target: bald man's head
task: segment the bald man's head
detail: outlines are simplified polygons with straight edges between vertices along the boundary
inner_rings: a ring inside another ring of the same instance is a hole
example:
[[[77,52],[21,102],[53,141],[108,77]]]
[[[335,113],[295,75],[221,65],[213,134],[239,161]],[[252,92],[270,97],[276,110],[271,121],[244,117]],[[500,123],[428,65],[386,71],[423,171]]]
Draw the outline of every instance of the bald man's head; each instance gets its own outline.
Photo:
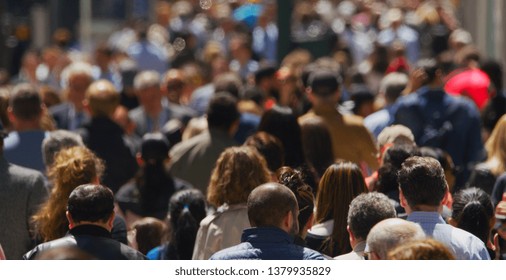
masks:
[[[368,252],[377,259],[386,259],[388,252],[397,246],[408,241],[425,239],[425,234],[421,227],[418,224],[397,218],[391,218],[381,221],[372,228],[367,237],[367,242]]]
[[[275,227],[282,228],[283,221],[289,212],[291,212],[294,218],[294,224],[290,230],[290,231],[298,232],[298,225],[297,221],[298,207],[295,195],[293,193],[288,187],[277,183],[267,183],[261,185],[253,190],[249,196],[247,203],[249,220],[251,225],[255,227]]]

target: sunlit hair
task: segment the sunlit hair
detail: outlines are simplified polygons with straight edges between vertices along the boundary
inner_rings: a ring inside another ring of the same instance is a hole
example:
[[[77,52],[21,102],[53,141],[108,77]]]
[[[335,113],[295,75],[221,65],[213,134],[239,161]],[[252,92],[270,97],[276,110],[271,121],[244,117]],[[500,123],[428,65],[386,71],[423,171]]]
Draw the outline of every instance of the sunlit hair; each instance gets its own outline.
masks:
[[[490,136],[485,145],[485,147],[488,156],[487,161],[493,164],[491,170],[494,175],[498,176],[506,171],[506,115],[503,115],[499,120],[495,126]]]
[[[330,165],[321,178],[316,199],[316,206],[315,223],[319,224],[329,220],[334,220],[334,225],[332,235],[324,242],[322,250],[326,255],[334,256],[346,253],[351,251],[347,229],[347,219],[349,206],[352,200],[360,194],[367,192],[365,181],[360,169],[356,164],[348,161],[341,161]]]
[[[90,183],[95,179],[100,177],[104,170],[104,163],[94,153],[85,147],[77,146],[62,150],[56,154],[53,165],[51,167],[48,174],[53,186],[49,199],[42,205],[40,210],[33,217],[37,232],[40,238],[45,242],[59,238],[64,236],[68,230],[68,222],[65,215],[68,199],[71,192],[77,187],[81,185]]]
[[[232,147],[227,149],[221,154],[211,175],[207,198],[212,205],[218,207],[225,203],[231,205],[241,203],[245,203],[251,191],[258,186],[269,181],[270,176],[265,159],[253,148],[244,146],[242,147]]]

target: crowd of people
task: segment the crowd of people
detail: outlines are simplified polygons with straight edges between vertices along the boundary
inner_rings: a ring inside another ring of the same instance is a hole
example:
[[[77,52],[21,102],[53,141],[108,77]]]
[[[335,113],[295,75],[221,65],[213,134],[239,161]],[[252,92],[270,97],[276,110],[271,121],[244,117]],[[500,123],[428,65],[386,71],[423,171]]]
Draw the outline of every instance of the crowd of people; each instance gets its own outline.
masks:
[[[460,27],[454,12],[459,1],[361,1],[295,0],[291,29],[293,50],[284,57],[277,57],[278,30],[275,1],[180,1],[157,1],[155,23],[130,22],[97,45],[93,54],[82,52],[61,29],[51,45],[41,51],[27,50],[23,56],[19,73],[0,77],[0,259],[161,259],[165,260],[292,259],[337,260],[416,259],[503,260],[506,255],[506,92],[503,88],[501,63],[485,60],[474,46],[471,35]],[[308,41],[318,41],[317,47],[303,48]]]

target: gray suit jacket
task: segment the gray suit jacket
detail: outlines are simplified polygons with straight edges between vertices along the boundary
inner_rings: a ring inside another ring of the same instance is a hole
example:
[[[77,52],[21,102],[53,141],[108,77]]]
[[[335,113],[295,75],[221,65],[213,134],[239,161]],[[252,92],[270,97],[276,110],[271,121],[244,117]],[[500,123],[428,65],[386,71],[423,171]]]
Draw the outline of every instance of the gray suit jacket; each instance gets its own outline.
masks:
[[[22,259],[23,254],[30,250],[35,246],[30,231],[30,220],[33,214],[38,210],[38,206],[46,200],[48,192],[44,184],[44,177],[40,172],[14,165],[9,163],[0,155],[0,243],[4,250],[7,259]]]

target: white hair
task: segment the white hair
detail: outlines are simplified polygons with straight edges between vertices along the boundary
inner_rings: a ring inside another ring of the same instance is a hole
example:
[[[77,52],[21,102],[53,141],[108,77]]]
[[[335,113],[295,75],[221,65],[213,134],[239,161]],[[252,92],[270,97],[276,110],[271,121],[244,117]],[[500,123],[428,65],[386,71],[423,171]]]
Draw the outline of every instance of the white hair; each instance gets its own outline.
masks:
[[[161,77],[159,73],[155,71],[143,71],[141,72],[135,76],[134,81],[134,89],[136,90],[140,90],[151,87],[160,85],[160,81]]]
[[[69,84],[69,80],[72,76],[79,75],[85,75],[89,77],[92,81],[94,80],[93,67],[92,65],[86,62],[78,61],[79,62],[74,62],[69,65],[62,71],[61,78],[61,86],[62,88],[66,88]]]

